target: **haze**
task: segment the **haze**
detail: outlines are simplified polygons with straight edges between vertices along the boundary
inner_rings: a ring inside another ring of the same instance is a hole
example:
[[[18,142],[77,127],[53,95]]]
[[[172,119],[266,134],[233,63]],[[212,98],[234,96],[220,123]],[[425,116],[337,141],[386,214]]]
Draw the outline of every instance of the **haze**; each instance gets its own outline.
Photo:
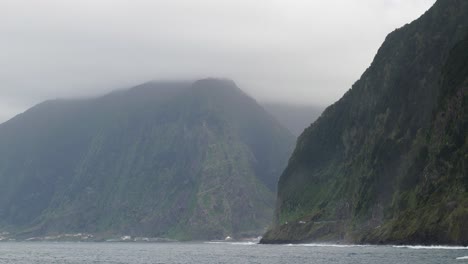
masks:
[[[73,1],[55,0],[1,0],[0,8],[0,123],[46,99],[100,95],[114,89],[129,87],[149,80],[166,79],[192,79],[208,77],[225,77],[233,79],[244,90],[260,101],[276,101],[300,104],[327,105],[339,99],[368,66],[388,33],[423,14],[435,0],[272,0],[176,0],[166,1],[122,0],[77,0]]]

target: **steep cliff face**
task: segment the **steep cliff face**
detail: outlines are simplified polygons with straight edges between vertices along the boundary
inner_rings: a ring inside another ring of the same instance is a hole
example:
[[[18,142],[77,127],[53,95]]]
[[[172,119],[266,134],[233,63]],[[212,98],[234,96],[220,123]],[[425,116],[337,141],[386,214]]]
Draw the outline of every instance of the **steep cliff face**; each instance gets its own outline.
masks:
[[[295,242],[313,240],[344,240],[353,242],[392,243],[423,243],[468,244],[468,234],[465,223],[468,219],[467,152],[467,56],[466,37],[468,33],[468,2],[460,0],[440,0],[419,19],[393,32],[388,36],[371,65],[362,76],[340,100],[325,110],[321,117],[301,135],[288,166],[280,178],[275,222],[271,230],[266,233],[263,243]]]
[[[125,235],[186,239],[219,239],[229,235],[256,235],[267,226],[272,216],[276,183],[292,150],[294,137],[251,98],[244,94],[232,81],[209,79],[190,83],[148,83],[128,90],[115,92],[100,98],[81,100],[58,100],[45,102],[0,125],[0,221],[2,229],[27,237],[39,235],[78,232],[98,234],[102,236]]]

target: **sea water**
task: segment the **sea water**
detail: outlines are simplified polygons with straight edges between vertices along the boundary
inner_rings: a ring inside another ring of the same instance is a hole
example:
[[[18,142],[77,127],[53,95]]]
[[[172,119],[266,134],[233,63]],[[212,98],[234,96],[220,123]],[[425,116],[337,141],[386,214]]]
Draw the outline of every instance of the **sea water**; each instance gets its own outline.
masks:
[[[93,243],[8,242],[1,242],[0,247],[0,263],[31,264],[47,264],[51,263],[72,264],[106,263],[111,264],[154,264],[205,263],[209,264],[236,263],[276,264],[283,263],[309,263],[324,264],[335,263],[384,264],[388,263],[397,264],[409,263],[413,264],[444,263],[468,263],[468,248],[436,246],[431,247],[417,246],[367,246],[316,244],[284,245],[259,245],[251,242],[243,243],[209,243]]]

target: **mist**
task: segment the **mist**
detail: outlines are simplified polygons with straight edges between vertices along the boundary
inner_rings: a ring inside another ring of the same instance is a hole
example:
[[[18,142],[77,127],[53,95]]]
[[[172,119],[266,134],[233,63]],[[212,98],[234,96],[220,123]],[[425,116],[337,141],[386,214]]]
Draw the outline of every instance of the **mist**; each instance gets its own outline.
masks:
[[[245,91],[260,101],[318,105],[327,105],[340,98],[351,86],[368,66],[387,34],[422,15],[436,0],[332,0],[328,1],[272,0],[208,0],[194,1],[184,0],[166,1],[122,0],[112,1],[108,0],[54,1],[2,0],[0,7],[0,123],[46,99],[92,96],[152,80],[165,79],[193,79],[209,77],[224,77],[232,79]]]

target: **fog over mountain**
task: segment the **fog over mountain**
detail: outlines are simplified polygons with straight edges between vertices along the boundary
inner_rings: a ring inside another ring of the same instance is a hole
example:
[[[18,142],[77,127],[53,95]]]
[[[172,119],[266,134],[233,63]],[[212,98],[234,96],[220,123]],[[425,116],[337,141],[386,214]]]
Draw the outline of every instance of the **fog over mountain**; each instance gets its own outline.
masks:
[[[222,239],[229,235],[236,237],[258,237],[273,218],[274,195],[279,177],[291,153],[295,140],[292,134],[230,80],[204,79],[193,83],[181,82],[151,82],[96,98],[76,100],[48,100],[0,125],[0,234],[9,233],[21,239],[45,235],[76,233],[92,233],[101,239],[124,235],[190,240]]]
[[[299,136],[295,149],[278,183],[278,193],[274,225],[263,237],[263,243],[301,243],[343,241],[347,243],[403,245],[468,245],[468,118],[468,0],[438,0],[435,4],[420,18],[389,34],[369,67],[362,76],[340,100],[325,109],[318,119]]]
[[[156,79],[196,79],[210,76],[233,78],[249,94],[260,101],[279,101],[291,103],[326,105],[338,99],[352,84],[367,67],[387,33],[422,15],[436,1],[432,0],[332,0],[328,1],[278,0],[215,0],[188,1],[102,0],[65,1],[53,0],[34,1],[30,0],[1,0],[0,8],[0,123],[46,99],[68,97],[83,97],[101,95],[120,87],[126,87]]]
[[[298,136],[318,118],[325,108],[324,106],[310,105],[291,104],[277,103],[271,102],[263,104],[263,107],[275,118],[294,135]]]

